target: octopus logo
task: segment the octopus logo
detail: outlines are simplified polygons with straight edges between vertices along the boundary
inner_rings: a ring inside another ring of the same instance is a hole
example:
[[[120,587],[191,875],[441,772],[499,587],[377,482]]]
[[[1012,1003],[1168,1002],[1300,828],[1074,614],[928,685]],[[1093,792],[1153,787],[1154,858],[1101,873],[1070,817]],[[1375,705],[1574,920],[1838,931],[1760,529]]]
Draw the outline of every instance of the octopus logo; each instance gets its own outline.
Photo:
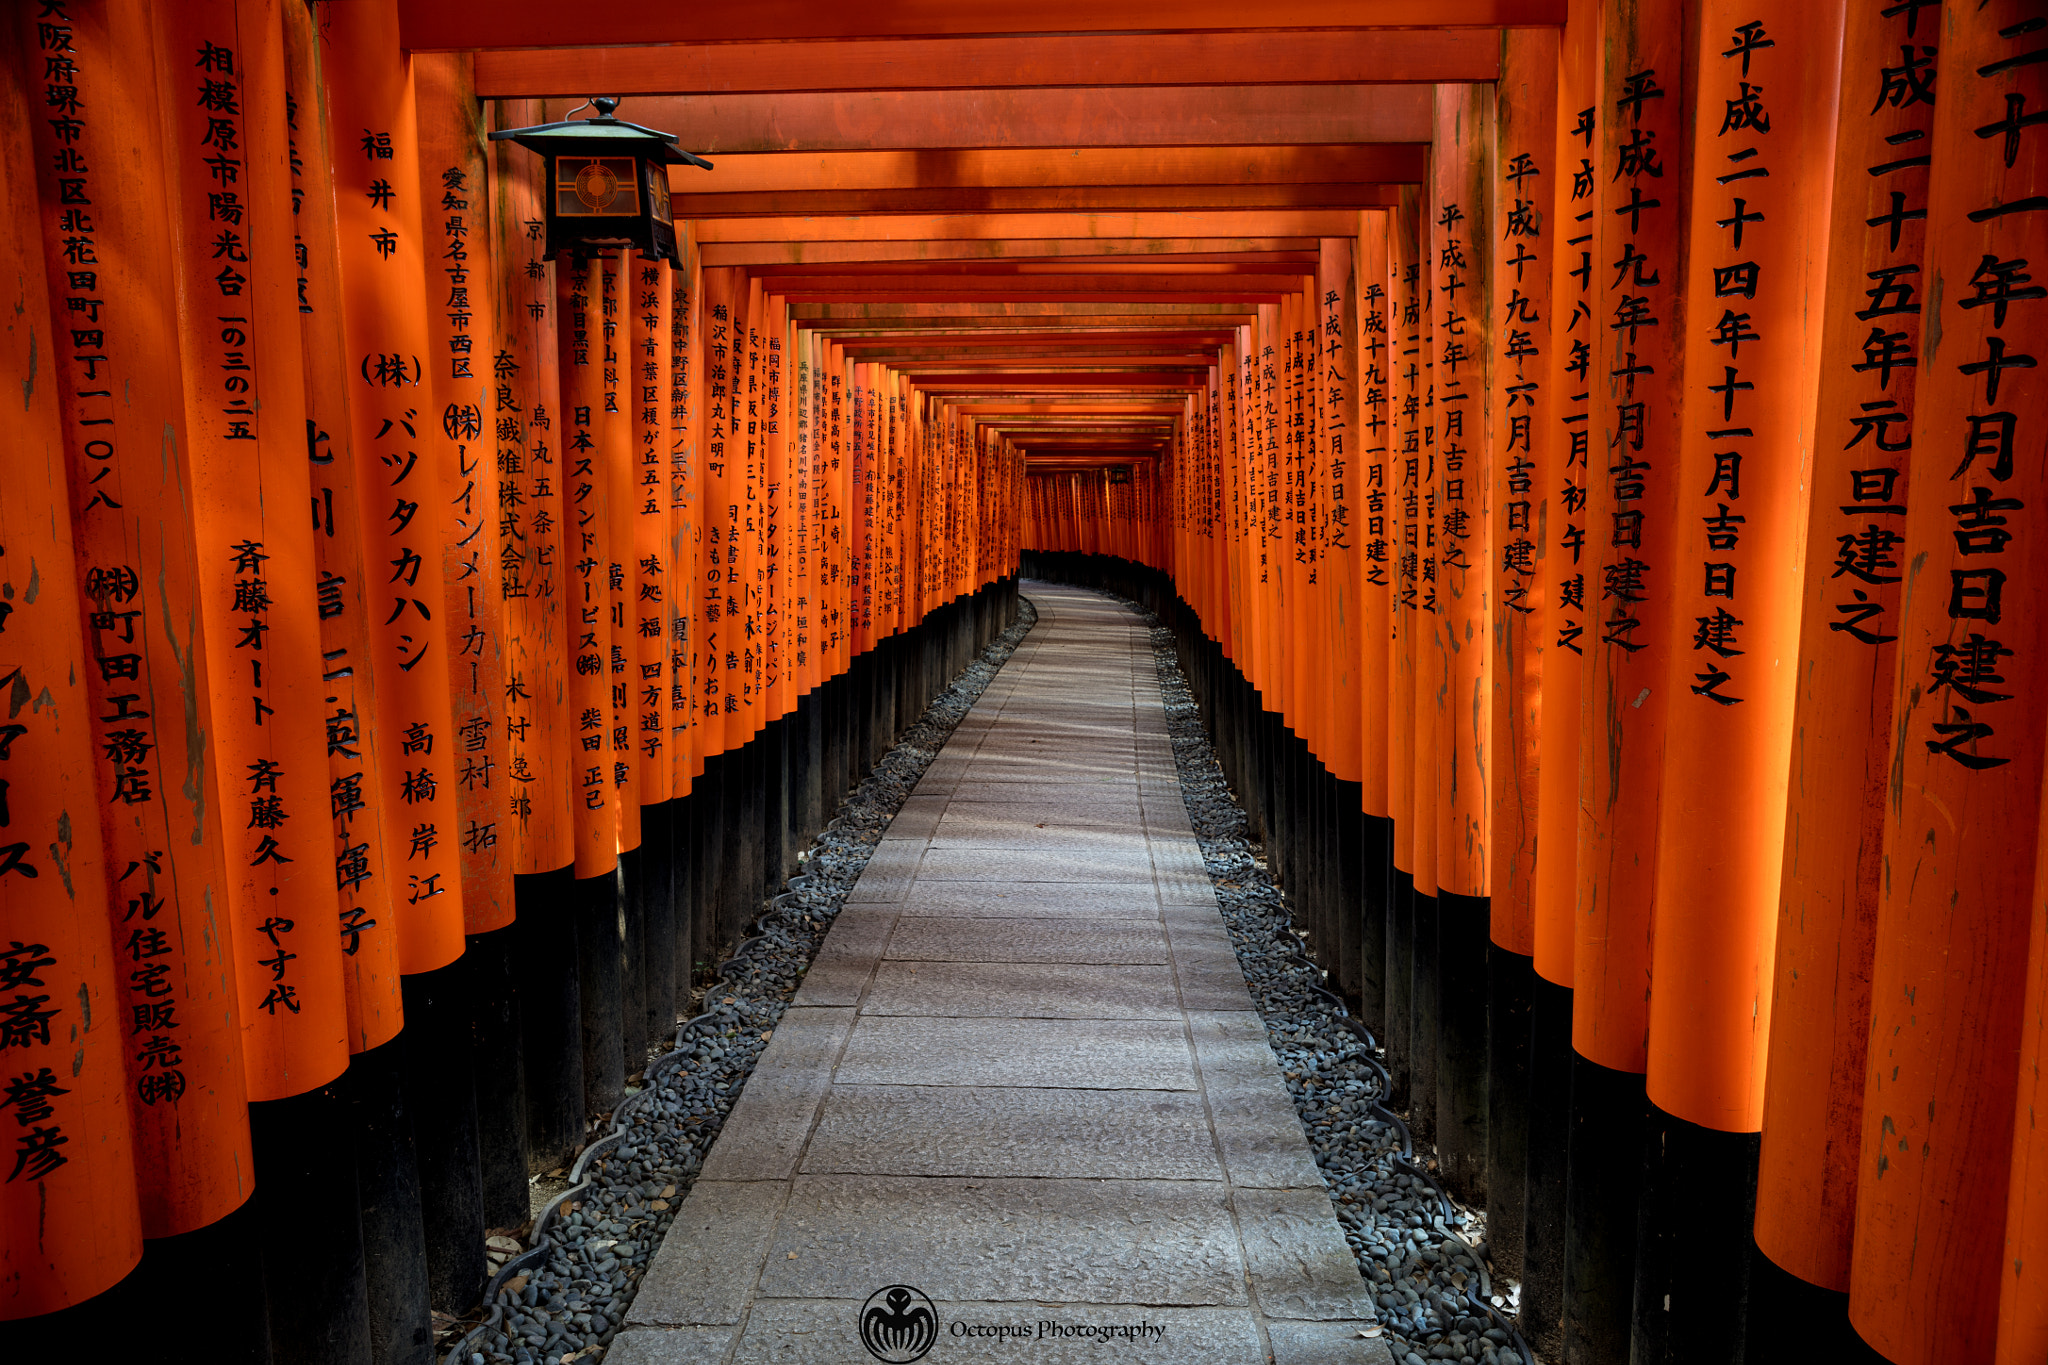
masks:
[[[891,1365],[907,1365],[922,1358],[935,1343],[938,1333],[938,1320],[931,1300],[920,1291],[909,1286],[891,1285],[876,1291],[864,1304],[859,1320],[859,1334],[864,1346],[875,1359]]]

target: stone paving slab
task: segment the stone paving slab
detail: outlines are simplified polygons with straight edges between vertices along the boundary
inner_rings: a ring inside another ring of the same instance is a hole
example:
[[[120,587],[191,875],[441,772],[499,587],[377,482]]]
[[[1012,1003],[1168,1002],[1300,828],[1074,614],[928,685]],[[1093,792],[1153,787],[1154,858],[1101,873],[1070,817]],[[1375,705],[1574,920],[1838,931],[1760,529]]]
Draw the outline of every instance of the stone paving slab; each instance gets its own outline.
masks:
[[[796,994],[794,1005],[816,1007],[857,1006],[898,917],[893,908],[849,904],[842,908]]]
[[[793,1182],[761,1275],[759,1293],[780,1298],[864,1298],[883,1285],[912,1284],[934,1299],[1205,1305],[1245,1305],[1246,1275],[1226,1184],[1143,1180],[975,1179],[803,1175]]]
[[[836,1086],[803,1160],[804,1172],[957,1176],[1190,1180],[1219,1182],[1225,1179],[1201,1096],[1193,1092],[969,1087]],[[1130,1141],[1134,1127],[1146,1134],[1142,1145]]]
[[[835,1075],[835,1084],[1013,1086],[1124,1089],[1198,1089],[1185,1023],[1179,1020],[1005,1020],[875,1016],[864,1013],[856,1022]]]
[[[627,1315],[627,1323],[670,1326],[739,1324],[766,1258],[789,1186],[784,1182],[724,1182],[699,1180],[692,1188],[652,1260]]]
[[[874,851],[657,1254],[609,1359],[632,1365],[869,1361],[856,1332],[863,1303],[888,1284],[910,1284],[932,1300],[944,1329],[925,1360],[1256,1365],[1388,1365],[1369,1303],[1242,977],[1182,801],[1146,632],[1124,607],[1075,589],[1031,587],[1041,620],[922,778]],[[1140,1339],[1098,1341],[1085,1328],[1146,1323]]]
[[[1104,820],[1054,819],[1041,809],[1021,804],[1009,815],[948,814],[929,835],[933,847],[1023,850],[1053,852],[1069,849],[1117,849],[1146,847],[1145,831],[1133,827],[1135,822],[1116,824]]]
[[[959,881],[992,883],[1077,882],[1151,884],[1154,872],[1149,851],[1142,841],[1130,846],[1090,846],[1048,850],[935,848],[925,853],[916,873],[920,882]]]
[[[1394,1358],[1383,1334],[1368,1338],[1365,1333],[1367,1329],[1377,1330],[1371,1321],[1277,1322],[1267,1323],[1274,1365],[1394,1365]]]
[[[1180,1019],[1182,1013],[1171,968],[1161,965],[1105,966],[1089,964],[993,962],[941,962],[913,963],[885,960],[878,965],[863,1004],[864,1015],[925,1015],[964,1018]]]
[[[1201,1081],[1209,1102],[1218,1141],[1231,1182],[1238,1187],[1324,1190],[1322,1178],[1312,1157],[1294,1105],[1275,1066],[1260,1018],[1248,1008],[1238,1011],[1190,1011],[1189,1020]]]
[[[899,906],[904,917],[1058,918],[1075,920],[1137,918],[1157,921],[1161,910],[1153,887],[1138,884],[1060,883],[1028,883],[992,886],[979,883],[934,881],[920,885],[917,896]]]
[[[1349,1248],[1339,1230],[1326,1192],[1320,1188],[1296,1190],[1235,1190],[1233,1196],[1241,1239],[1257,1304],[1268,1317],[1321,1320],[1370,1320],[1375,1312]]]
[[[1000,1359],[1048,1365],[1266,1365],[1267,1353],[1260,1341],[1258,1318],[1247,1309],[1067,1304],[1050,1307],[1034,1303],[966,1303],[940,1299],[933,1304],[942,1332],[921,1365]],[[760,1300],[740,1338],[734,1365],[873,1365],[853,1334],[863,1303],[859,1300]],[[1086,1328],[1119,1325],[1158,1328],[1158,1333],[1103,1343],[1089,1336],[1057,1334]],[[951,1325],[957,1322],[966,1330],[984,1331],[1006,1325],[1027,1336],[1020,1340],[951,1335]],[[1311,1357],[1293,1356],[1286,1365],[1310,1365]],[[1041,1321],[1052,1325],[1049,1337],[1039,1338]],[[637,1355],[631,1365],[654,1358]],[[1348,1365],[1350,1357],[1331,1358]]]
[[[735,1327],[637,1327],[628,1325],[605,1351],[604,1360],[614,1365],[722,1365],[739,1330]]]
[[[1112,920],[1097,924],[1042,919],[948,918],[931,916],[903,918],[891,938],[887,956],[894,960],[1096,964],[1166,964],[1169,959],[1164,925],[1156,921]]]
[[[818,1107],[831,1087],[831,1072],[853,1024],[852,1009],[797,1008],[786,1010],[728,1119],[726,1127],[705,1160],[700,1180],[782,1180],[794,1175],[800,1155],[816,1121]]]

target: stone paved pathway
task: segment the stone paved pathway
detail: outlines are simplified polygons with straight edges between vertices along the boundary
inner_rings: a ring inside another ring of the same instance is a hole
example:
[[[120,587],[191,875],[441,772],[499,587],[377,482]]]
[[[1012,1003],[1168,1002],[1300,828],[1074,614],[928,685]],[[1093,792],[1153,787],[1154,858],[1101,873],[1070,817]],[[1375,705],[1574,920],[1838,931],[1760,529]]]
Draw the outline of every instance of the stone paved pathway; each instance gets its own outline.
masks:
[[[608,1365],[873,1361],[857,1330],[866,1300],[889,1285],[911,1285],[934,1303],[939,1332],[924,1360],[1186,1365],[1370,1365],[1390,1359],[1381,1340],[1360,1337],[1374,1310],[1346,1247],[1234,957],[1183,805],[1144,624],[1121,606],[1080,590],[1032,585],[1039,622],[929,769],[868,863],[652,1264]]]

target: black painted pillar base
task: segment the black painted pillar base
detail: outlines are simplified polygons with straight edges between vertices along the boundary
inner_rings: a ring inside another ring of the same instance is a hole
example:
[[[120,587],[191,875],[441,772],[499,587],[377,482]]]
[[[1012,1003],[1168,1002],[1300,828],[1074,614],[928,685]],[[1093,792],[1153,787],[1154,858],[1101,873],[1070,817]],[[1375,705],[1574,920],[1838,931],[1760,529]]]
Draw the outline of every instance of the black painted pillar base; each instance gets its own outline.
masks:
[[[1749,1270],[1746,1365],[1887,1365],[1886,1358],[1856,1334],[1848,1319],[1848,1294],[1805,1282],[1774,1263],[1760,1250],[1753,1249]]]
[[[1639,1196],[1631,1365],[1743,1365],[1746,1352],[1746,1327],[1760,1134],[1712,1131],[1650,1105],[1642,1149],[1643,1186]]]
[[[1437,1141],[1441,1178],[1454,1197],[1473,1205],[1488,1204],[1488,1075],[1490,1056],[1488,1029],[1490,932],[1490,899],[1445,891],[1437,896],[1438,936],[1438,972]]]
[[[638,905],[641,913],[642,1048],[665,1048],[674,1031],[676,1012],[676,940],[678,925],[675,889],[673,828],[677,801],[671,801],[641,807],[642,835]]]
[[[529,1219],[529,1150],[527,1140],[521,1001],[516,925],[468,938],[464,956],[471,962],[472,994],[471,1038],[483,1214],[486,1228],[517,1228]]]
[[[1355,1012],[1363,1009],[1364,876],[1363,841],[1359,838],[1362,806],[1362,783],[1332,780],[1324,843],[1331,866],[1329,894],[1337,932],[1333,975]]]
[[[1388,917],[1392,888],[1391,844],[1392,824],[1390,818],[1366,814],[1358,817],[1358,840],[1360,847],[1359,936],[1359,1017],[1378,1040],[1384,1042],[1387,1023],[1388,957]]]
[[[622,1095],[626,1072],[623,1039],[621,970],[624,950],[621,877],[616,867],[600,875],[576,879],[574,894],[576,909],[580,1004],[584,1119],[612,1111]]]
[[[352,1119],[348,1098],[349,1072],[306,1094],[249,1105],[256,1189],[254,1199],[263,1251],[263,1280],[266,1298],[279,1308],[269,1316],[269,1342],[272,1365],[371,1365],[370,1326]]]
[[[1572,990],[1535,975],[1530,984],[1526,1159],[1519,1330],[1540,1355],[1552,1362],[1560,1358],[1566,1258],[1566,1201],[1572,1082]]]
[[[1566,1365],[1608,1365],[1629,1360],[1637,1249],[1637,1209],[1641,1180],[1641,1156],[1648,1111],[1643,1075],[1604,1067],[1575,1053],[1572,1058],[1572,1089],[1568,1136],[1568,1178],[1566,1194],[1566,1262],[1562,1358]]]
[[[670,849],[670,893],[676,900],[676,1020],[690,1013],[690,988],[696,984],[696,866],[696,796],[692,794],[668,802]],[[664,1036],[672,1036],[677,1027],[673,1018],[664,1030]]]
[[[470,1028],[474,1010],[471,974],[475,964],[466,954],[442,969],[401,977],[406,1024],[398,1039],[419,1177],[421,1224],[425,1241],[429,1305],[442,1312],[461,1315],[478,1304],[486,1278],[485,1236]]]
[[[1441,1019],[1440,982],[1440,919],[1437,896],[1424,892],[1424,886],[1434,887],[1434,876],[1418,871],[1413,899],[1413,978],[1411,990],[1411,1090],[1409,1107],[1411,1132],[1418,1146],[1436,1144],[1439,1107]]]
[[[1412,873],[1395,868],[1391,875],[1387,941],[1386,1024],[1380,1038],[1390,1076],[1389,1108],[1405,1111],[1409,1108],[1413,1090],[1414,1038],[1414,898]]]
[[[516,917],[513,929],[518,990],[528,1175],[537,1174],[564,1166],[581,1146],[584,1112],[579,938],[575,902],[577,884],[571,867],[547,873],[519,875],[514,878]]]
[[[1535,976],[1532,958],[1489,943],[1488,948],[1488,1051],[1486,1188],[1488,1242],[1497,1272],[1518,1279],[1522,1276],[1526,1182],[1529,1157],[1529,1078],[1530,998]]]
[[[235,1365],[268,1365],[271,1360],[263,1262],[261,1213],[253,1197],[232,1212],[210,1224],[177,1236],[146,1240],[139,1270],[147,1287],[141,1316],[130,1325],[164,1329],[157,1339],[175,1341],[179,1323],[187,1319],[197,1305],[206,1305],[209,1318],[205,1340],[207,1361]],[[75,1341],[60,1359],[81,1359]],[[278,1304],[277,1312],[289,1312],[289,1304]],[[118,1324],[101,1324],[101,1333]],[[165,1359],[178,1359],[173,1351]]]
[[[617,865],[620,955],[620,1038],[624,1074],[629,1077],[642,1071],[648,1051],[645,921],[645,857],[644,832],[642,846],[620,852]]]
[[[414,1145],[413,1118],[403,1080],[406,1037],[401,1035],[352,1059],[348,1092],[352,1112],[373,1365],[433,1365],[426,1243],[422,1220],[420,1179]]]

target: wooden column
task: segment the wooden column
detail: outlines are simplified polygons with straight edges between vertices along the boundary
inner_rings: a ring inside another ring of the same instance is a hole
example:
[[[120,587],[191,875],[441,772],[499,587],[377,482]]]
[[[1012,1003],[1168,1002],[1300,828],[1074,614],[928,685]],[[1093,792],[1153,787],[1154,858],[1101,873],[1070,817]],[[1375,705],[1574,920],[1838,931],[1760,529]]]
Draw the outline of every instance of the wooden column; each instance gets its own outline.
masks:
[[[127,1027],[116,1004],[117,976],[125,973],[106,906],[113,893],[99,819],[86,817],[99,804],[94,779],[101,759],[90,734],[85,614],[70,566],[77,560],[59,391],[46,372],[55,339],[45,273],[31,117],[47,100],[36,70],[25,66],[19,30],[0,37],[0,211],[0,278],[10,282],[0,322],[9,374],[24,376],[21,410],[10,414],[10,494],[0,508],[0,679],[8,704],[0,731],[0,899],[6,1008],[22,1029],[10,1037],[0,1108],[6,1116],[6,1179],[0,1182],[0,1224],[11,1230],[0,1256],[0,1321],[13,1322],[77,1304],[109,1289],[135,1269],[143,1250],[134,1132],[124,1060]],[[39,44],[26,50],[41,58],[64,50]]]
[[[13,60],[40,113],[30,121],[50,300],[62,313],[47,360],[61,418],[77,589],[84,618],[87,722],[111,895],[88,904],[111,917],[117,991],[107,1005],[123,1040],[143,1235],[162,1239],[208,1226],[240,1207],[250,1195],[251,1156],[233,938],[220,929],[229,881],[207,752],[186,742],[186,723],[211,731],[212,685],[200,628],[202,583],[188,516],[194,495],[170,237],[162,230],[170,211],[147,7],[118,3],[14,14]],[[46,952],[17,955],[21,981],[9,991],[13,1017],[40,1042],[86,1022],[43,986],[64,979],[37,969]],[[25,1156],[48,1175],[49,1134]],[[80,890],[91,889],[90,867],[82,864]],[[109,1192],[120,1224],[118,1181]]]
[[[274,1100],[326,1085],[348,1065],[340,936],[325,931],[338,917],[316,816],[329,802],[312,526],[298,511],[310,498],[281,28],[276,9],[210,0],[157,16],[158,81],[167,145],[187,418],[194,483],[190,516],[200,576],[202,633],[215,693],[214,753],[229,875],[226,907],[233,930],[251,1100]]]
[[[320,52],[309,12],[298,5],[281,7],[288,74],[287,128],[290,140],[296,252],[304,251],[299,313],[306,402],[305,457],[308,463],[321,674],[320,717],[324,728],[328,812],[350,1052],[360,1054],[393,1039],[404,1024],[399,972],[399,933],[386,811],[333,799],[352,791],[376,790],[386,738],[377,725],[372,612],[389,565],[373,574],[364,553],[365,500],[374,485],[366,482],[354,453],[337,215],[333,190],[331,121],[318,77]]]
[[[427,272],[430,411],[448,449],[448,534],[443,550],[456,795],[457,821],[445,834],[459,849],[465,933],[480,934],[507,927],[514,918],[508,730],[506,725],[507,615],[498,577],[502,544],[491,344],[497,333],[495,276],[499,272],[490,225],[483,123],[468,58],[435,53],[415,59],[420,114],[419,196],[429,261]]]
[[[1931,157],[1925,148],[1933,117],[1931,82],[1917,99],[1908,81],[1893,98],[1881,93],[1904,45],[1914,54],[1936,38],[1936,13],[1916,8],[1889,15],[1851,6],[1844,37],[1815,448],[1802,601],[1797,706],[1791,757],[1755,1233],[1762,1251],[1801,1279],[1840,1292],[1848,1288],[1870,1004],[1869,974],[1877,907],[1896,665],[1896,626],[1917,365],[1864,366],[1867,339],[1917,352],[1926,291],[1922,270],[1925,218],[1893,215],[1893,194],[1924,204]]]
[[[370,589],[371,657],[356,664],[375,670],[383,768],[366,786],[366,801],[389,811],[400,969],[409,976],[445,966],[461,953],[463,928],[457,747],[449,685],[453,648],[446,618],[447,583],[443,563],[448,499],[456,490],[453,446],[431,404],[416,109],[409,68],[397,46],[395,11],[383,3],[339,8],[319,29],[328,102],[337,136],[332,165],[344,294],[345,359]]]
[[[2038,455],[2048,422],[2048,391],[2027,372],[2041,354],[2045,306],[2021,261],[2036,257],[2048,208],[2048,131],[2031,118],[2048,99],[2039,8],[2010,0],[1945,7],[1937,29],[1907,57],[1938,47],[1934,114],[1923,270],[1929,284],[1912,433],[1918,461],[1898,557],[1905,579],[1897,621],[1899,672],[1877,931],[1850,1292],[1850,1318],[1864,1338],[1899,1365],[1989,1359],[1996,1351],[2018,1073],[2034,868],[2012,850],[2014,831],[2032,832],[2039,812],[2048,711],[2033,703],[2026,684],[2048,644],[2048,545],[2032,512],[2048,494],[2048,473]],[[1887,77],[1910,88],[1921,68]]]

